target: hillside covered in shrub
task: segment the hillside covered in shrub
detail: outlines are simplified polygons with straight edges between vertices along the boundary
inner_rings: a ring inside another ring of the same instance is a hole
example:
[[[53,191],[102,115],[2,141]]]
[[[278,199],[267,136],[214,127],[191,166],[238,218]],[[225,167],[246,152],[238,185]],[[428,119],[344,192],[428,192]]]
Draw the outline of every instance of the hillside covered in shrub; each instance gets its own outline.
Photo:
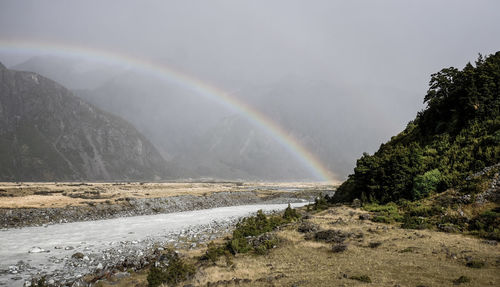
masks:
[[[338,189],[333,199],[336,202],[349,201],[358,198],[365,202],[374,202],[385,203],[402,199],[415,200],[424,198],[434,193],[440,193],[451,188],[474,194],[478,192],[485,186],[484,177],[473,177],[473,174],[500,163],[500,51],[485,57],[480,55],[474,65],[469,63],[461,70],[452,67],[443,69],[437,73],[431,75],[430,87],[424,98],[427,107],[418,113],[415,119],[408,124],[404,131],[394,137],[388,142],[380,146],[379,150],[372,155],[365,153],[357,162],[354,172]]]

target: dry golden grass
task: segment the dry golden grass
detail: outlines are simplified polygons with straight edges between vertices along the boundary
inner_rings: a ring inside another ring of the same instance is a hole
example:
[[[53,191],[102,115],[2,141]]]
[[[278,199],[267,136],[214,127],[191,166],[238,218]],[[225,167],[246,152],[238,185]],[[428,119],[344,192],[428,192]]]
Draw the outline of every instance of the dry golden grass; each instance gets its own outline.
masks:
[[[171,196],[188,195],[200,196],[209,195],[215,192],[255,190],[259,196],[270,196],[282,192],[286,192],[286,188],[291,186],[306,190],[324,189],[332,186],[326,184],[312,183],[277,183],[249,182],[241,183],[237,182],[217,183],[183,183],[179,182],[165,183],[71,183],[24,183],[0,182],[0,208],[31,208],[60,207],[84,205],[90,202],[105,202],[116,203],[125,198],[162,198]]]
[[[331,244],[304,240],[304,235],[296,231],[296,226],[290,226],[278,232],[278,236],[282,239],[282,244],[264,257],[250,254],[238,255],[233,259],[233,265],[228,265],[223,257],[215,265],[206,265],[200,266],[194,279],[184,283],[196,286],[206,286],[218,282],[220,286],[399,286],[453,286],[453,281],[464,274],[471,279],[470,283],[461,284],[461,286],[500,286],[500,247],[487,244],[481,239],[455,234],[444,233],[427,230],[407,230],[394,226],[359,220],[359,215],[364,211],[343,207],[335,207],[317,214],[309,220],[320,225],[324,229],[339,229],[356,234],[363,233],[363,238],[352,237],[346,241],[348,248],[346,252],[336,253],[331,252]],[[119,282],[113,282],[113,286],[147,286],[145,274],[142,272]],[[486,262],[485,267],[478,269],[469,268],[465,265],[467,257]],[[195,262],[204,250],[199,249],[182,252],[189,262]],[[368,275],[373,283],[365,283],[348,278],[363,275]],[[232,278],[249,279],[252,282],[240,282],[236,285]],[[382,242],[378,248],[369,248],[370,242]]]
[[[225,267],[211,267],[200,271],[193,283],[196,286],[203,286],[207,283],[234,278],[246,278],[255,280],[245,286],[291,286],[295,284],[299,286],[361,286],[365,285],[378,286],[452,286],[454,280],[463,275],[471,278],[471,282],[462,286],[500,286],[500,251],[499,247],[486,244],[480,239],[454,234],[449,234],[425,230],[421,231],[405,230],[392,226],[359,220],[358,216],[361,211],[343,207],[326,210],[314,217],[311,221],[320,224],[323,229],[341,229],[345,231],[365,234],[362,239],[347,239],[348,250],[342,253],[332,253],[330,244],[303,240],[303,235],[292,229],[280,231],[279,235],[285,243],[265,256],[255,256],[251,255],[237,256],[234,260],[236,267],[232,270]],[[466,258],[470,256],[476,260],[486,261],[486,267],[479,269],[465,267]],[[372,279],[372,284],[359,282],[348,277],[366,275]],[[275,277],[283,273],[285,277],[267,282],[255,282],[259,278]],[[378,248],[369,248],[369,242],[382,242]],[[340,217],[346,224],[331,224],[339,219]]]

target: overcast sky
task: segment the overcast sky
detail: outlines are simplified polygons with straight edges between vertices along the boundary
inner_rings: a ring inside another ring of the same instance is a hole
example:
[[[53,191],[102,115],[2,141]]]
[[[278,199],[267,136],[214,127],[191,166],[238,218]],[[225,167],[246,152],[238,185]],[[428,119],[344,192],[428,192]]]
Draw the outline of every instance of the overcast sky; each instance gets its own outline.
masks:
[[[170,61],[196,70],[197,74],[208,77],[212,74],[234,78],[255,77],[269,78],[291,73],[337,78],[350,83],[390,85],[403,89],[419,91],[425,88],[430,74],[445,66],[462,66],[466,60],[473,60],[478,53],[491,53],[500,48],[500,1],[401,1],[289,1],[233,1],[88,1],[2,1],[0,3],[0,39],[22,39],[60,42],[94,47],[98,49],[115,50],[137,55]],[[3,54],[0,59],[9,65],[18,60]]]
[[[341,90],[352,96],[351,106],[363,106],[355,113],[346,112],[342,122],[363,121],[368,129],[386,127],[375,135],[376,139],[352,152],[374,151],[380,143],[401,130],[423,106],[422,102],[431,74],[450,66],[462,68],[467,61],[474,61],[479,53],[488,54],[500,50],[500,0],[444,1],[431,0],[357,1],[273,0],[254,1],[219,0],[145,1],[90,1],[40,1],[12,1],[0,0],[0,40],[19,40],[49,43],[53,42],[123,53],[168,64],[229,91],[245,91],[245,97],[253,96],[251,87],[264,86],[287,79],[323,81],[335,87],[325,105],[333,105]],[[2,51],[0,46],[0,61],[11,67],[37,54]],[[377,117],[368,123],[358,117],[359,113],[372,113],[375,108]],[[350,126],[345,124],[344,131],[332,128],[331,133],[337,132],[346,135]],[[349,146],[355,141],[347,139]]]

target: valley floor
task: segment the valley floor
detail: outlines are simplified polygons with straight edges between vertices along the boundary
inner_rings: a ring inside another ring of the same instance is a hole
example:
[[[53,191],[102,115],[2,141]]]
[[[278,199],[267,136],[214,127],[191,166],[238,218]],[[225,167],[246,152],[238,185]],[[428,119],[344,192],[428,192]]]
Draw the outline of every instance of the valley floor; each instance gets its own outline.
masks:
[[[119,203],[125,199],[140,198],[161,198],[184,195],[205,196],[220,192],[231,192],[256,191],[257,195],[263,197],[273,194],[294,191],[311,191],[332,190],[332,185],[312,182],[177,182],[155,183],[148,182],[108,183],[86,182],[77,183],[73,182],[0,182],[0,208],[52,208],[72,206],[84,206],[93,203]]]
[[[326,193],[334,191],[334,186],[328,184],[314,183],[225,182],[195,182],[145,183],[136,182],[134,183],[0,183],[0,228],[6,228],[32,226],[79,221],[85,221],[141,215],[147,215],[214,208],[219,207],[252,204],[302,202],[312,200],[321,193]]]

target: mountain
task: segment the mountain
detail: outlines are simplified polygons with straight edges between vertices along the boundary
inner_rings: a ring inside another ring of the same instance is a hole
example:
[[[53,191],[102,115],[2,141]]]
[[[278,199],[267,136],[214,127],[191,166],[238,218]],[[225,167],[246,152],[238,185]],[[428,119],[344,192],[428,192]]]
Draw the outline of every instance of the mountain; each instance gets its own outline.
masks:
[[[195,148],[176,158],[176,162],[189,174],[193,177],[225,178],[234,179],[261,180],[307,180],[311,178],[310,172],[304,169],[288,151],[278,144],[274,138],[258,129],[245,119],[237,115],[232,115],[221,120],[215,125],[197,138]]]
[[[180,155],[184,155],[196,149],[198,145],[197,138],[218,123],[219,120],[229,114],[209,100],[203,98],[186,89],[155,77],[130,71],[117,76],[95,89],[89,90],[74,90],[78,96],[103,109],[111,112],[129,121],[153,142],[165,159],[172,160]]]
[[[157,146],[163,156],[179,170],[183,177],[227,179],[272,180],[312,179],[311,174],[272,137],[257,128],[244,118],[227,110],[223,107],[188,90],[157,79],[130,72],[119,75],[95,90],[76,90],[77,95],[102,108],[113,112],[130,121]]]
[[[315,179],[292,155],[286,152],[279,143],[244,119],[242,115],[235,114],[216,103],[180,87],[135,73],[125,73],[112,79],[96,89],[76,91],[77,95],[102,108],[117,114],[131,122],[156,145],[164,157],[183,167],[183,173],[192,177],[211,177],[225,179],[271,179],[275,180],[304,179],[308,180]],[[396,110],[399,103],[389,107],[378,107],[372,95],[358,95],[343,87],[327,82],[297,77],[286,77],[279,81],[243,87],[232,95],[260,111],[291,134],[308,149],[324,162],[326,167],[342,178],[353,167],[352,163],[359,152],[367,149],[371,150],[385,140],[405,122],[388,116],[387,110]],[[214,136],[223,135],[224,141],[219,144],[207,144],[221,141]],[[289,159],[284,170],[283,163],[284,158]],[[385,93],[397,95],[396,91]],[[373,124],[383,121],[383,125]],[[243,142],[247,147],[242,150]],[[354,120],[352,114],[357,114]],[[280,151],[274,153],[268,150]]]
[[[486,57],[480,56],[474,65],[468,63],[462,70],[452,67],[443,69],[431,76],[430,86],[424,100],[427,105],[403,131],[384,144],[372,155],[365,153],[357,162],[353,173],[339,188],[334,197],[334,201],[349,201],[359,197],[364,201],[373,201],[385,203],[403,200],[416,200],[449,190],[459,190],[474,199],[488,184],[488,178],[473,180],[475,174],[488,170],[500,163],[500,51]],[[492,187],[498,193],[498,188]]]
[[[167,163],[151,143],[130,124],[122,119],[103,111],[73,95],[69,90],[55,82],[36,73],[10,70],[1,65],[0,70],[0,180],[6,181],[69,180],[158,180],[168,176]]]
[[[219,179],[262,179],[283,180],[296,179],[315,180],[314,175],[304,169],[303,164],[283,148],[280,143],[248,121],[245,117],[222,105],[189,89],[190,83],[183,85],[136,70],[118,71],[111,76],[103,75],[101,81],[89,81],[98,75],[99,66],[73,59],[59,59],[55,57],[35,57],[15,67],[37,72],[63,82],[78,96],[100,108],[117,115],[130,122],[153,143],[163,157],[185,177],[211,177]],[[353,162],[362,151],[373,151],[406,123],[414,114],[413,109],[418,103],[408,102],[409,93],[387,87],[351,87],[335,79],[314,79],[300,74],[292,74],[261,82],[243,83],[229,79],[219,86],[231,85],[230,95],[262,113],[289,133],[308,150],[322,160],[323,164],[341,179],[345,177],[353,167]],[[216,140],[215,135],[224,136],[224,141]],[[382,104],[378,97],[389,99]],[[287,164],[282,163],[287,158]]]

